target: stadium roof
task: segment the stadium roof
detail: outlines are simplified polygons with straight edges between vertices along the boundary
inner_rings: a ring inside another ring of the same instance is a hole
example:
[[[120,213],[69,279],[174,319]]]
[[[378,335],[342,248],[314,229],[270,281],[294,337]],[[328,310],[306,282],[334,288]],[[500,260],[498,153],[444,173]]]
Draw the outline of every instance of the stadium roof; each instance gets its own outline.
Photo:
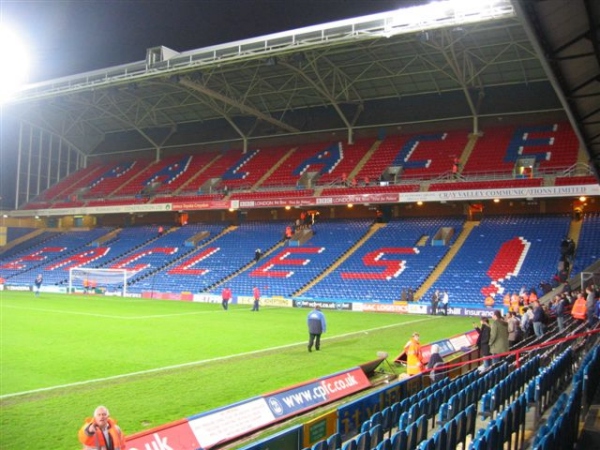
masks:
[[[547,117],[567,116],[588,152],[596,174],[600,173],[600,54],[599,41],[600,5],[593,0],[499,1],[489,1],[478,16],[467,6],[450,11],[406,9],[345,20],[181,53],[165,47],[149,48],[145,60],[27,86],[10,104],[10,112],[24,123],[56,136],[85,156],[95,156],[138,148],[157,149],[193,143],[210,145],[228,141],[248,142],[274,136],[292,136],[343,130],[349,138],[359,131],[433,122],[459,122],[477,131],[482,121],[527,116],[532,120]],[[459,2],[465,5],[481,2]]]

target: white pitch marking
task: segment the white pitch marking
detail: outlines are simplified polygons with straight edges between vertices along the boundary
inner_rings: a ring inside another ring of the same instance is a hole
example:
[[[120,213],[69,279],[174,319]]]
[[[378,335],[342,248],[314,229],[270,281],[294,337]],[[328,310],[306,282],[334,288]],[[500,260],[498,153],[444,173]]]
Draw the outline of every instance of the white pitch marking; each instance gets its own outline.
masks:
[[[219,361],[229,360],[234,358],[279,350],[302,345],[305,346],[307,342],[303,341],[299,343],[294,343],[266,349],[256,350],[248,352],[202,360],[162,367],[124,374],[82,381],[19,392],[1,395],[0,400],[19,396],[44,392],[73,387],[137,376],[194,366]],[[326,341],[364,333],[365,332],[380,330],[400,326],[410,325],[421,322],[431,320],[436,320],[442,316],[430,317],[426,319],[420,319],[404,323],[392,324],[380,327],[343,334],[331,337],[323,340]]]

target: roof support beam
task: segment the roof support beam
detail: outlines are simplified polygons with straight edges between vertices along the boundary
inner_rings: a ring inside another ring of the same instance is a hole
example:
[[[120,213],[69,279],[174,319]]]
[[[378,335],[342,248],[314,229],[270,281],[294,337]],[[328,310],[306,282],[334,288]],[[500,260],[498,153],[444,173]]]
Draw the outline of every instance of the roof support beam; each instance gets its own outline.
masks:
[[[252,115],[277,127],[292,133],[300,132],[299,130],[285,123],[271,117],[254,108],[238,102],[232,99],[210,89],[203,85],[188,78],[181,78],[178,83],[187,88],[200,93],[231,106],[234,106],[244,113]]]

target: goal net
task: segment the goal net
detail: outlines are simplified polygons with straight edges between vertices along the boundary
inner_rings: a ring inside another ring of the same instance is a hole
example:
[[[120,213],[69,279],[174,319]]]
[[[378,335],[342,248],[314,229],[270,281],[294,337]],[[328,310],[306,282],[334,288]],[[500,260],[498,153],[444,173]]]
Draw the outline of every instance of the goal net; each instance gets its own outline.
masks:
[[[132,276],[136,272],[122,269],[86,268],[69,268],[69,288],[68,292],[83,291],[83,292],[100,289],[110,292],[117,292],[124,296],[126,295],[128,278]]]

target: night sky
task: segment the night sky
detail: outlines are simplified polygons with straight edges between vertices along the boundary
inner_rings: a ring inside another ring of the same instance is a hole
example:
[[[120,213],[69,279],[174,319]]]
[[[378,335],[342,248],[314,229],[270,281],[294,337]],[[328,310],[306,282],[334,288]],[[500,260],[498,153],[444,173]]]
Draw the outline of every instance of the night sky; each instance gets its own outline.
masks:
[[[21,35],[31,49],[34,69],[30,81],[34,82],[145,59],[146,48],[163,45],[177,51],[185,51],[302,27],[396,9],[416,1],[398,0],[180,0],[165,1],[125,0],[25,1],[0,0],[1,16],[4,23],[9,24]]]
[[[20,36],[30,50],[31,68],[29,82],[33,83],[122,64],[145,60],[147,48],[163,45],[177,51],[186,51],[313,25],[392,10],[418,3],[429,3],[421,0],[164,0],[160,1],[144,0],[36,0],[0,0],[0,21]],[[15,133],[16,123],[0,110],[0,209],[13,209],[16,166]],[[7,61],[0,60],[0,70],[6,70]]]

